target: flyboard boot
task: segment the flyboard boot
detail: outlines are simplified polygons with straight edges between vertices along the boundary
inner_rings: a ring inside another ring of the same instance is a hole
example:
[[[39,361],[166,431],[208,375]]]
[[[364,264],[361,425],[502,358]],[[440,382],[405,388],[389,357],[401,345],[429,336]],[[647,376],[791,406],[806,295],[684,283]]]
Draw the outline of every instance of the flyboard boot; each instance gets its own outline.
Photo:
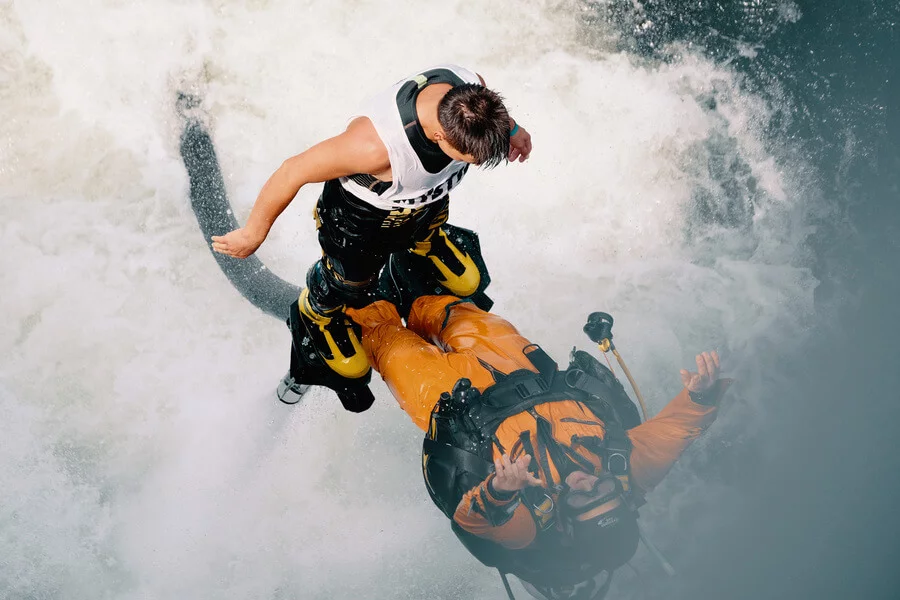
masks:
[[[361,345],[359,327],[344,315],[342,307],[326,311],[316,306],[308,287],[302,291],[297,302],[292,303],[288,325],[292,333],[292,353],[290,370],[278,387],[278,399],[287,404],[297,403],[310,386],[320,385],[335,390],[345,409],[361,413],[372,405],[374,398],[368,387],[371,377],[371,370]],[[415,299],[423,295],[454,295],[469,299],[481,309],[489,311],[494,302],[484,293],[491,280],[482,256],[477,234],[471,230],[445,225],[431,236],[432,246],[427,250],[419,245],[420,252],[405,250],[391,255],[377,282],[377,288],[369,291],[367,285],[358,295],[359,306],[381,298],[393,302],[402,316],[406,318]],[[311,269],[307,279],[309,287],[329,285],[331,278],[326,271],[327,265],[320,262]],[[316,296],[329,298],[328,290],[319,289]]]
[[[371,370],[361,344],[359,327],[344,315],[344,305],[337,300],[344,296],[355,297],[363,303],[375,298],[367,288],[375,286],[358,286],[348,294],[337,274],[330,271],[326,260],[316,262],[307,275],[308,287],[302,290],[298,299],[291,307],[288,325],[292,333],[292,358],[290,370],[279,386],[277,394],[280,401],[290,404],[296,403],[311,385],[322,385],[334,390],[347,410],[359,412],[369,409],[374,399],[367,385],[371,378]],[[323,308],[321,301],[337,306],[330,308]],[[316,289],[315,299],[310,289]]]
[[[460,229],[445,224],[441,227],[432,229],[426,238],[416,243],[410,251],[414,255],[428,259],[432,277],[446,291],[461,298],[473,296],[479,289],[484,264],[477,264],[471,253],[466,251],[466,238]],[[448,230],[456,234],[448,236]],[[477,254],[480,259],[480,247]],[[474,241],[477,245],[477,235]]]
[[[312,340],[313,346],[330,369],[342,377],[353,380],[363,377],[371,370],[359,339],[358,327],[345,315],[343,306],[327,310],[315,308],[307,287],[302,291],[297,303],[300,316]]]
[[[430,236],[417,244],[413,249],[392,254],[380,277],[378,293],[395,304],[401,316],[407,318],[414,299],[424,295],[452,295],[468,299],[483,310],[490,310],[494,302],[484,292],[492,280],[482,256],[478,235],[472,231],[445,223],[440,229],[433,230]]]
[[[347,319],[331,317],[327,320],[317,321],[303,313],[303,304],[309,290],[304,289],[299,300],[292,303],[287,323],[292,335],[291,358],[289,371],[278,386],[277,393],[278,399],[287,404],[296,404],[311,386],[323,386],[334,390],[345,409],[352,412],[362,412],[370,408],[375,399],[368,385],[371,379],[371,372],[359,342],[359,331],[357,326]],[[336,341],[350,339],[340,337],[343,331],[338,330],[336,339],[333,330],[347,327],[356,342],[355,352],[347,357]],[[332,368],[335,364],[351,373],[356,373],[355,377],[344,376]],[[326,338],[334,344],[334,348],[317,346]],[[359,367],[358,356],[362,358],[365,366]]]

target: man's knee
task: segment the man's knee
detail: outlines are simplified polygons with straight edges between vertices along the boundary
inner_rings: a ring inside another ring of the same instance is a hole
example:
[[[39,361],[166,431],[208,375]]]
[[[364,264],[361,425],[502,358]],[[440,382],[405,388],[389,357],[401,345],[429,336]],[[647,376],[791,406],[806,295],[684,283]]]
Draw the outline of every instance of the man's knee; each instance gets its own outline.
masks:
[[[313,265],[308,271],[306,280],[310,293],[310,301],[315,310],[325,312],[346,306],[357,307],[363,306],[371,301],[377,288],[377,270],[371,276],[358,280],[351,280],[344,275],[345,271],[341,268],[340,263],[328,257],[324,257]]]

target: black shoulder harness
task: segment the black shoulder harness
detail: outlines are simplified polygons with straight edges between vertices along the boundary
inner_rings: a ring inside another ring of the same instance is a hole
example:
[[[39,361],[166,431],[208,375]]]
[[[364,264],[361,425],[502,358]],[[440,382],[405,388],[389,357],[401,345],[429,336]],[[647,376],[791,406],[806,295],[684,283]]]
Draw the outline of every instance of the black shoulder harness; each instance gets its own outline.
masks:
[[[427,138],[418,120],[416,109],[416,101],[420,91],[429,85],[444,83],[456,86],[466,84],[463,80],[450,70],[441,68],[426,71],[405,83],[397,93],[396,101],[399,112],[409,143],[419,158],[424,168],[430,173],[438,173],[449,165],[453,160],[443,152],[438,145]]]
[[[426,71],[409,80],[402,85],[396,96],[396,102],[408,141],[425,169],[430,173],[438,173],[451,163],[452,159],[441,151],[439,146],[427,138],[418,120],[416,109],[416,102],[419,92],[428,85],[439,83],[446,83],[456,86],[466,83],[450,70],[441,68]],[[379,180],[370,174],[357,173],[349,176],[350,179],[380,196],[390,189],[392,183]]]
[[[547,402],[573,400],[583,403],[606,425],[605,448],[607,455],[623,456],[627,472],[628,440],[624,431],[640,423],[637,410],[612,372],[586,352],[573,350],[568,370],[559,371],[555,362],[537,345],[526,348],[526,355],[539,372],[522,369],[506,375],[494,374],[500,380],[474,401],[458,403],[448,392],[442,395],[432,414],[429,430],[423,443],[423,468],[426,485],[434,502],[450,519],[464,494],[486,478],[491,471],[496,429],[505,419]],[[616,462],[607,460],[612,468]]]

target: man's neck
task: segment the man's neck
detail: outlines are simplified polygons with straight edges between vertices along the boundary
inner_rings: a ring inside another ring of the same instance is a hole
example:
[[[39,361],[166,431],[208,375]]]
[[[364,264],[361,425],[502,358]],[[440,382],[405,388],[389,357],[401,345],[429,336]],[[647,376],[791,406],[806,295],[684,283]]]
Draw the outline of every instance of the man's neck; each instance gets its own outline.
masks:
[[[428,85],[419,93],[416,102],[416,111],[418,120],[428,140],[436,142],[435,135],[438,131],[442,131],[440,123],[438,119],[438,105],[443,97],[452,87],[450,84],[438,84]]]

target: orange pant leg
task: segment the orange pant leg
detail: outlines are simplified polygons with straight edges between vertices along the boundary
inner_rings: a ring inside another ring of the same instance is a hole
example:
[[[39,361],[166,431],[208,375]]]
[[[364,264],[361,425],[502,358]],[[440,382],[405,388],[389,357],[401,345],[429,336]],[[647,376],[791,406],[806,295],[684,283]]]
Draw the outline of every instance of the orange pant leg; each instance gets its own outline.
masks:
[[[362,327],[362,345],[373,368],[379,372],[402,408],[422,430],[426,430],[430,419],[430,415],[442,392],[449,392],[457,380],[463,377],[484,379],[489,376],[472,355],[446,352],[403,326],[395,307],[388,302],[379,301],[360,309],[347,309],[347,314]]]
[[[431,412],[442,392],[450,391],[457,380],[463,377],[470,379],[473,385],[482,391],[494,382],[492,374],[479,363],[479,359],[506,373],[523,368],[534,369],[521,351],[530,344],[507,320],[479,309],[470,303],[461,303],[448,307],[459,299],[452,296],[424,296],[414,302],[408,322],[409,328],[404,327],[394,306],[382,300],[360,309],[348,309],[347,314],[362,327],[362,345],[374,369],[379,372],[402,407],[422,430],[427,428]]]
[[[520,335],[513,325],[498,315],[481,310],[470,302],[460,302],[458,298],[451,296],[422,296],[413,303],[408,321],[409,329],[447,350],[476,357],[505,374],[520,369],[536,370],[522,352],[532,342]],[[494,381],[487,370],[483,370],[486,377],[470,378],[475,386],[482,390]]]

